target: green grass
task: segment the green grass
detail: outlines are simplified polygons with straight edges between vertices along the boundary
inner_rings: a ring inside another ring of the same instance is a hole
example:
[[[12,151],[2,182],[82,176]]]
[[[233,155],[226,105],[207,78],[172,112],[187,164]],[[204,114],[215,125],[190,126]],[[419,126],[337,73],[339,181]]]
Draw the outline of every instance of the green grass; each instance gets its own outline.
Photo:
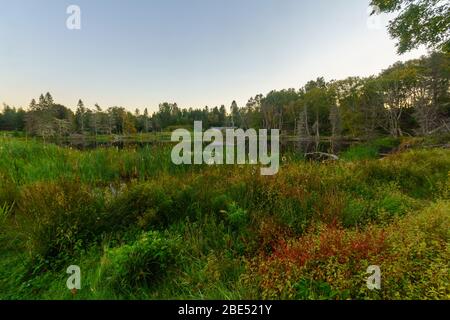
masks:
[[[333,299],[448,299],[450,295],[448,265],[450,206],[450,151],[443,149],[417,149],[396,153],[380,160],[372,151],[395,147],[400,142],[386,139],[350,149],[340,162],[313,163],[289,156],[275,177],[263,177],[252,166],[176,166],[170,162],[170,146],[118,149],[110,148],[82,151],[13,138],[0,139],[0,299]],[[380,292],[367,291],[363,274],[369,264],[381,264],[385,284]],[[67,278],[66,268],[74,263],[82,269],[82,288],[74,295],[65,286]]]
[[[4,175],[20,185],[38,181],[53,181],[57,179],[78,179],[82,182],[91,183],[101,183],[105,184],[134,179],[145,179],[161,172],[168,172],[174,174],[191,170],[196,167],[179,166],[173,165],[170,158],[171,146],[147,146],[142,148],[128,149],[123,152],[116,148],[106,148],[84,151],[72,149],[64,149],[52,144],[43,144],[34,140],[26,142],[13,139],[1,139],[0,144],[0,170]]]
[[[360,144],[354,145],[342,153],[341,157],[343,160],[350,161],[369,159],[374,159],[379,158],[381,153],[387,153],[391,151],[400,145],[400,139],[389,138],[380,138],[369,142],[365,144]]]

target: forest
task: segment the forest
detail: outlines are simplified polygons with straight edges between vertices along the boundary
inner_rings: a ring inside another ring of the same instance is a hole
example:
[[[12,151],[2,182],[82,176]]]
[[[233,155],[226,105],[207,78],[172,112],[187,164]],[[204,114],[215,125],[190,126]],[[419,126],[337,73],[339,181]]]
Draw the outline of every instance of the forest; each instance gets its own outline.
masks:
[[[191,128],[194,121],[203,121],[204,127],[225,127],[280,129],[283,134],[301,138],[320,137],[345,137],[370,138],[381,135],[389,135],[393,137],[423,135],[450,131],[450,95],[449,91],[450,57],[448,53],[436,52],[419,59],[396,63],[377,75],[365,78],[353,77],[342,80],[325,81],[322,77],[311,81],[299,89],[274,90],[265,95],[259,94],[250,98],[245,106],[239,107],[234,100],[229,107],[180,108],[176,103],[161,102],[157,111],[150,114],[146,107],[142,113],[138,108],[133,114],[124,107],[102,107],[97,104],[91,108],[85,106],[80,98],[74,113],[70,107],[57,104],[50,93],[42,94],[37,101],[33,99],[27,108],[15,108],[5,105],[0,116],[0,131],[24,131],[33,136],[61,138],[74,134],[91,135],[128,135],[138,133],[168,131],[182,127]]]

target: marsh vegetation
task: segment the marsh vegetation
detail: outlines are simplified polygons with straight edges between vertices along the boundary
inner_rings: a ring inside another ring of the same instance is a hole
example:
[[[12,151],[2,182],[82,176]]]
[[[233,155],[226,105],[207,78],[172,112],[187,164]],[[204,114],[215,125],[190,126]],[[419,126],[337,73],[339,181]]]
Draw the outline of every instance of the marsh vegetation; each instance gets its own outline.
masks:
[[[448,299],[449,291],[448,251],[450,219],[450,150],[442,148],[425,148],[447,138],[380,139],[368,144],[351,147],[341,154],[341,161],[310,162],[292,153],[286,153],[278,175],[263,178],[253,166],[175,166],[170,160],[170,145],[86,150],[82,151],[31,140],[26,141],[15,138],[3,138],[0,142],[0,277],[0,299],[166,299],[170,298],[265,299]],[[369,265],[380,265],[382,272],[383,289],[371,292],[365,286],[366,270]],[[82,271],[82,289],[74,294],[66,288],[66,267],[79,264]],[[382,158],[375,152],[395,143],[397,147],[393,153]]]

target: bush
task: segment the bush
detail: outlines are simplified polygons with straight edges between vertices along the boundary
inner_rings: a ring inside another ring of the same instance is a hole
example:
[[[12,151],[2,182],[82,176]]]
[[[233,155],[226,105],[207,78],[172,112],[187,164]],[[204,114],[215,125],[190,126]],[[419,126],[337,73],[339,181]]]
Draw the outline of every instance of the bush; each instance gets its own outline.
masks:
[[[228,210],[226,211],[227,219],[228,222],[233,229],[237,231],[242,229],[243,228],[248,224],[249,220],[249,218],[246,210],[244,210],[237,205],[237,204],[233,202],[228,206]]]
[[[296,290],[296,294],[295,298],[301,300],[324,300],[347,299],[350,295],[348,290],[345,290],[342,292],[335,290],[327,283],[322,281],[317,281],[310,279],[302,279],[294,285],[294,289]]]
[[[369,204],[364,199],[360,198],[349,198],[346,206],[344,210],[343,218],[342,222],[345,227],[349,227],[357,225],[362,224],[370,220],[370,211]]]
[[[253,287],[256,294],[265,299],[341,299],[345,298],[358,299],[448,299],[450,294],[448,256],[448,248],[450,224],[450,202],[440,202],[417,213],[396,219],[388,226],[371,225],[363,229],[347,229],[331,225],[319,225],[300,238],[280,240],[272,253],[261,252],[259,256],[247,260],[247,270],[242,277],[245,284]],[[382,288],[378,291],[368,291],[365,282],[366,276],[365,271],[369,265],[379,265],[382,272]]]
[[[167,234],[163,234],[157,231],[152,231],[143,234],[138,240],[131,244],[127,244],[120,247],[106,250],[105,254],[101,262],[101,270],[102,278],[115,289],[122,291],[129,290],[141,286],[150,286],[164,277],[168,270],[176,264],[180,254],[181,242],[180,238],[176,237],[171,237]]]
[[[347,200],[343,215],[342,221],[344,226],[348,227],[367,224],[371,222],[386,223],[390,222],[393,217],[405,215],[408,212],[419,208],[418,202],[412,198],[399,191],[399,188],[395,182],[387,185],[377,186],[372,186],[371,192],[364,197],[356,195],[347,195]]]
[[[140,227],[145,228],[156,226],[166,223],[173,213],[173,202],[170,190],[166,190],[160,183],[149,182],[147,183],[139,184],[132,186],[112,201],[109,207],[109,219],[114,222],[118,229],[125,229],[134,224],[139,223]]]
[[[191,188],[180,183],[179,179],[163,176],[156,180],[132,185],[116,198],[109,204],[108,214],[111,224],[115,226],[116,230],[126,229],[131,226],[136,225],[143,230],[150,228],[163,228],[175,222],[182,217],[186,217],[196,213],[196,204],[199,200],[193,198],[193,193]]]

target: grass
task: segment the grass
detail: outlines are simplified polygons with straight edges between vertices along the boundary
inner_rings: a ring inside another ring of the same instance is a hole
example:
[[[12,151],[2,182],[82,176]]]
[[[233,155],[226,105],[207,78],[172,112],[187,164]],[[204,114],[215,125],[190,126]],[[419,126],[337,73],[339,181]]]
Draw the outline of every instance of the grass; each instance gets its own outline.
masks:
[[[169,172],[173,174],[193,169],[193,168],[173,165],[170,159],[171,146],[147,146],[142,148],[130,149],[124,152],[116,148],[107,148],[84,151],[69,149],[64,149],[52,144],[44,145],[36,141],[25,142],[13,139],[2,139],[0,143],[0,172],[19,185],[40,181],[53,181],[57,179],[78,179],[82,182],[94,184],[105,184],[136,179],[144,179],[162,172]]]
[[[341,158],[347,161],[351,161],[369,159],[375,159],[380,157],[380,154],[389,152],[396,148],[400,145],[400,139],[386,137],[384,138],[380,138],[369,142],[369,143],[353,145],[348,149],[342,153]]]
[[[450,150],[435,148],[419,148],[396,153],[382,159],[374,158],[372,151],[400,145],[398,141],[384,140],[350,149],[340,162],[314,163],[291,157],[283,162],[279,173],[272,177],[263,177],[252,166],[176,166],[170,162],[170,146],[135,148],[120,150],[113,148],[81,151],[12,138],[3,138],[0,144],[0,299],[403,299],[450,299],[449,279],[450,173]],[[382,290],[370,292],[365,285],[365,272],[368,265],[380,265],[382,272]],[[66,268],[74,263],[82,269],[82,289],[75,294],[66,288]]]

